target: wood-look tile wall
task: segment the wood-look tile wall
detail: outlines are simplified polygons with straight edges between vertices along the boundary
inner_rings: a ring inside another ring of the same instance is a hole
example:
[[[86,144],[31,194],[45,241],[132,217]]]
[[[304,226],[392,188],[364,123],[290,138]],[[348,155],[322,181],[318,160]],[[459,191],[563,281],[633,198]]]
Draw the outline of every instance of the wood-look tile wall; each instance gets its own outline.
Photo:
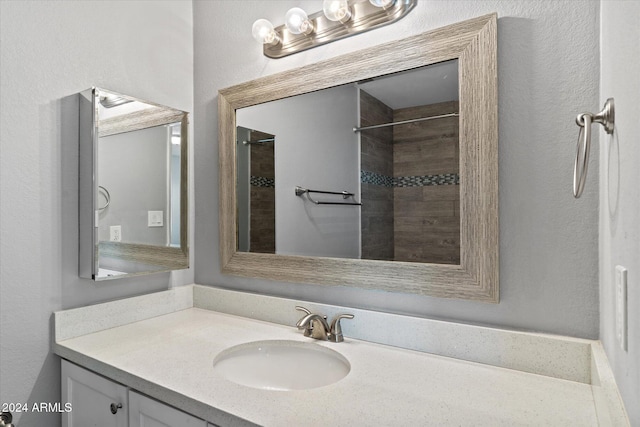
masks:
[[[394,187],[394,245],[395,260],[418,262],[460,264],[460,219],[459,208],[460,202],[459,185],[428,185],[409,187]],[[393,177],[399,177],[459,173],[458,116],[428,121],[418,122],[393,127]],[[394,110],[394,122],[454,112],[458,112],[458,101],[454,101],[424,106]]]
[[[250,252],[275,253],[275,186],[261,186],[251,185],[250,198]],[[274,151],[274,141],[251,145],[251,163],[250,176],[275,180]],[[256,131],[251,131],[251,141],[275,137],[272,135]]]
[[[361,182],[361,195],[364,204],[361,209],[362,233],[362,258],[416,262],[455,264],[460,264],[460,217],[459,213],[460,197],[458,185],[397,186],[390,186]],[[361,170],[393,178],[423,176],[459,173],[458,117],[441,119],[361,131]],[[458,111],[458,101],[394,110],[365,92],[361,90],[361,126],[365,126],[444,114]]]
[[[393,199],[393,188],[366,183],[361,183],[361,197],[364,202],[361,208],[361,242],[363,259],[394,260],[394,245],[389,242],[394,242]],[[389,177],[393,175],[393,148],[392,144],[393,132],[391,127],[385,127],[361,132],[361,170],[375,173]],[[364,91],[360,91],[361,126],[367,126],[391,122],[393,118],[393,111],[387,106]]]

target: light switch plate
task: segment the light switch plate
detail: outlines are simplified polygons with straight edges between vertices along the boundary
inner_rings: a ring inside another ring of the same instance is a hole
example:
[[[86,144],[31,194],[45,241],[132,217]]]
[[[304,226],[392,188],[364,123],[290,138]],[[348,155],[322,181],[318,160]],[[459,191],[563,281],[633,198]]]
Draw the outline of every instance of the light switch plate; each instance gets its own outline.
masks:
[[[163,225],[163,211],[148,211],[148,227],[162,227]]]
[[[627,269],[619,265],[615,267],[615,290],[616,294],[615,305],[615,313],[616,337],[621,348],[621,349],[626,351],[627,347]]]

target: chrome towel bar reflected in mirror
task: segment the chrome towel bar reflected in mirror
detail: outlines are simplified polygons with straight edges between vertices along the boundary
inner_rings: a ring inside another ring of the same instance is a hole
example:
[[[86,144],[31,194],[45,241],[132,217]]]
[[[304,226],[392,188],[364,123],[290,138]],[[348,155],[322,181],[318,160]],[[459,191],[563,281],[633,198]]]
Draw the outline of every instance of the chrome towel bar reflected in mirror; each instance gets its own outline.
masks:
[[[577,116],[576,122],[580,129],[576,152],[576,156],[574,165],[573,194],[575,198],[579,198],[583,191],[586,179],[591,139],[591,123],[598,123],[603,125],[607,134],[613,134],[615,122],[614,98],[609,98],[605,103],[603,110],[596,114],[586,113],[582,113]]]
[[[294,188],[296,196],[301,196],[306,194],[308,200],[317,205],[346,205],[361,206],[363,203],[353,202],[336,202],[318,201],[312,198],[308,193],[313,193],[335,195],[342,195],[343,199],[347,199],[356,195],[347,191],[337,192],[316,190],[306,189],[298,186]]]

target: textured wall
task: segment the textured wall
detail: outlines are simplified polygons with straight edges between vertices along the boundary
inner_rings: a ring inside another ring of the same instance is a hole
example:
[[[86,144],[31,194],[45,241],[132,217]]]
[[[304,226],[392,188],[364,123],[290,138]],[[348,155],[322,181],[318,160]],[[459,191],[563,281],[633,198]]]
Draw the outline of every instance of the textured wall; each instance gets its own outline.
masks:
[[[600,293],[600,336],[602,340],[633,426],[640,426],[640,166],[640,78],[640,25],[640,2],[602,1],[601,6],[601,77],[600,102],[589,110],[596,113],[608,98],[613,97],[615,101],[615,133],[613,137],[606,135],[599,125],[596,131],[599,136],[602,149],[600,153]],[[615,318],[615,265],[622,265],[628,269],[628,346],[626,351],[620,348],[616,339]],[[596,182],[593,176],[590,182]]]
[[[71,95],[96,85],[187,111],[193,111],[193,34],[192,3],[184,1],[138,1],[116,2],[90,1],[4,1],[0,2],[0,91],[1,95],[0,151],[0,228],[1,232],[0,305],[0,402],[58,402],[60,398],[59,359],[50,353],[52,311],[164,289],[173,285],[193,282],[193,270],[113,281],[99,284],[78,278],[78,103]],[[13,421],[20,427],[57,426],[61,420],[59,414],[27,413]]]
[[[194,3],[196,180],[199,184],[196,189],[196,282],[255,292],[413,315],[596,338],[598,334],[598,218],[597,153],[592,158],[589,181],[583,198],[576,202],[571,195],[572,168],[577,132],[574,115],[598,105],[599,51],[599,3],[592,1],[421,1],[409,15],[392,25],[277,60],[265,58],[249,32],[253,21],[262,17],[280,25],[288,8],[301,5],[312,13],[321,10],[322,1],[211,1]],[[498,32],[500,220],[500,260],[501,302],[495,305],[348,288],[284,283],[227,276],[220,274],[218,242],[218,180],[217,91],[225,87],[404,37],[491,12],[498,12]]]

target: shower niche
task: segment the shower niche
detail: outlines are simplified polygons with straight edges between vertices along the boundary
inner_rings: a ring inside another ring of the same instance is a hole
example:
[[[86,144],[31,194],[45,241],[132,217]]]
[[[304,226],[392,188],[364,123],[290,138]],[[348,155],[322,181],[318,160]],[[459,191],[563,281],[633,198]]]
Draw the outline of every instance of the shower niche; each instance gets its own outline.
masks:
[[[100,88],[95,87],[79,94],[80,148],[80,198],[80,230],[79,273],[81,277],[100,281],[187,268],[189,264],[187,231],[188,225],[187,141],[188,113]]]

